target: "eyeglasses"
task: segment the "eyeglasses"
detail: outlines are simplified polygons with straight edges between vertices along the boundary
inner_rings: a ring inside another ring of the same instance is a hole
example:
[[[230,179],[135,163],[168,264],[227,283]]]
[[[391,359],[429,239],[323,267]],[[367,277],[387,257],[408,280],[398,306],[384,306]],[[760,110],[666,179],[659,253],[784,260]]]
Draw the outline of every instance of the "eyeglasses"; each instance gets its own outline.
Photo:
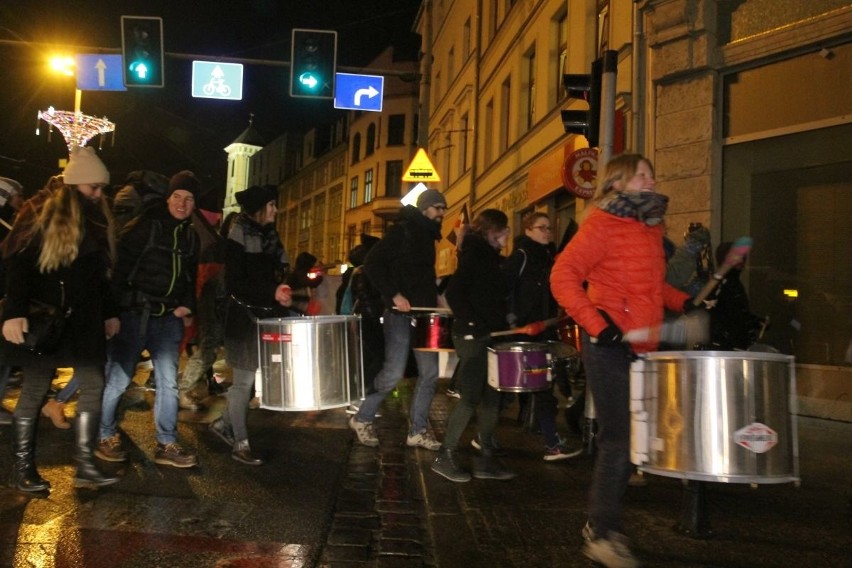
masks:
[[[530,228],[533,229],[537,229],[545,232],[549,232],[553,230],[552,229],[551,226],[547,225],[540,225],[538,226],[534,226]]]

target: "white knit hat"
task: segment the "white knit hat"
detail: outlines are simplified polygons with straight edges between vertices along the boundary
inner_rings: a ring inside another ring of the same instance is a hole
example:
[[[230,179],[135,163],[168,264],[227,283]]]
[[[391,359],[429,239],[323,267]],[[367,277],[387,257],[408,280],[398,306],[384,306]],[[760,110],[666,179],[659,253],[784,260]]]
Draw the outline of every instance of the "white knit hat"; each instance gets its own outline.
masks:
[[[23,188],[19,182],[10,178],[0,177],[0,207],[4,206],[13,196],[22,194]]]
[[[63,173],[64,181],[67,185],[88,184],[108,184],[110,177],[108,170],[96,154],[94,148],[75,146],[70,153],[69,160]]]

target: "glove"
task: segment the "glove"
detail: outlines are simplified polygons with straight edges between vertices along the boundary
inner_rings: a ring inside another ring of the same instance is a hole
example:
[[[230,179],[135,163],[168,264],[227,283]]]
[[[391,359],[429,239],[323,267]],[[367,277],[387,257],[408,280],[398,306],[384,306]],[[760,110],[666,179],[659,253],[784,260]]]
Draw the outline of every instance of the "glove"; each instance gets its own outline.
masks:
[[[621,344],[623,339],[623,332],[618,327],[613,324],[610,324],[599,333],[596,338],[592,338],[591,342],[601,346],[612,346]]]
[[[684,245],[688,251],[694,255],[698,255],[701,251],[701,250],[710,245],[710,233],[708,229],[702,226],[698,226],[691,231],[687,232],[684,238]]]

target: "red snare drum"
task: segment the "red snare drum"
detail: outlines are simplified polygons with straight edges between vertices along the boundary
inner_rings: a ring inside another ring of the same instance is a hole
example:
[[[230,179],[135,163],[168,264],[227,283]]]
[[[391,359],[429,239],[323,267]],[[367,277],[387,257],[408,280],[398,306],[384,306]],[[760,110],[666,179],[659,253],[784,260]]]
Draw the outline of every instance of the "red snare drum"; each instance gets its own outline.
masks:
[[[412,324],[415,326],[413,344],[413,348],[422,351],[432,351],[436,352],[445,351],[454,351],[451,331],[453,319],[451,315],[436,313],[426,313],[412,316]]]
[[[569,318],[565,323],[558,328],[557,332],[560,339],[565,344],[573,346],[578,352],[582,352],[581,335],[581,327]]]
[[[551,378],[550,355],[547,345],[542,343],[522,342],[502,343],[488,349],[488,382],[491,387],[499,391],[510,392],[531,392],[545,390],[551,387]]]

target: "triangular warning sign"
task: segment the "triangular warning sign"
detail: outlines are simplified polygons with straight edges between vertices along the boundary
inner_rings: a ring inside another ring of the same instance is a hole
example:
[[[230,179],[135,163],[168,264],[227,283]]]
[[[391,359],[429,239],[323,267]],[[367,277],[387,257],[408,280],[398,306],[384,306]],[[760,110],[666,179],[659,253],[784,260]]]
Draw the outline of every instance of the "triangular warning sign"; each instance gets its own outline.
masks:
[[[424,148],[420,148],[402,177],[402,181],[411,182],[420,182],[424,181],[439,182],[440,179]]]

